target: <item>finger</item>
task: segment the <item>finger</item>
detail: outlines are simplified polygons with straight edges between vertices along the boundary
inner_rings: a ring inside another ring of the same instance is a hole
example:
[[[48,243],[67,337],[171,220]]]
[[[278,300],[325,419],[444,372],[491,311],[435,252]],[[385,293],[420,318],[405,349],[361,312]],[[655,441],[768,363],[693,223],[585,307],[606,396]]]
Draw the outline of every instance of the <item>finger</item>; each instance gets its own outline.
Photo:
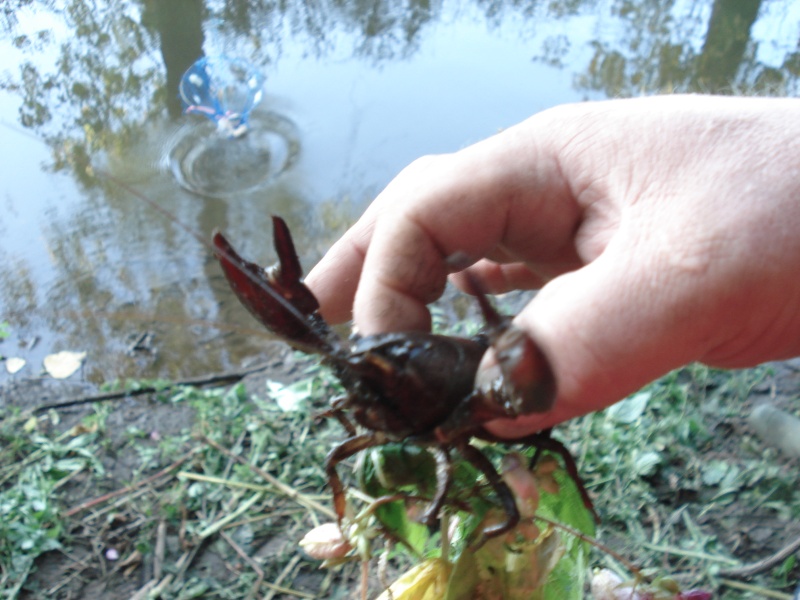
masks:
[[[428,158],[409,167],[375,201],[392,209],[379,211],[363,265],[363,270],[354,302],[354,319],[363,333],[426,328],[429,318],[425,305],[441,293],[449,270],[447,260],[458,252],[475,260],[490,253],[500,245],[523,259],[543,260],[565,254],[565,248],[573,248],[573,236],[580,212],[557,166],[557,145],[546,142],[546,135],[536,136],[536,127],[528,126],[511,130],[453,155]]]
[[[476,277],[482,284],[485,291],[492,294],[500,294],[515,290],[528,290],[539,289],[556,276],[573,270],[581,266],[581,261],[574,256],[563,260],[541,265],[521,263],[505,264],[499,264],[492,260],[483,260],[462,271],[450,275],[450,281],[466,293],[471,293],[470,276]]]
[[[539,346],[549,361],[556,381],[557,396],[551,412],[494,422],[486,428],[503,437],[518,437],[547,428],[574,417],[603,408],[633,392],[660,375],[700,357],[713,334],[703,325],[711,320],[703,313],[709,308],[696,300],[696,286],[679,280],[693,275],[674,268],[653,269],[653,260],[610,249],[591,264],[548,283],[515,320],[515,324],[527,332]],[[493,368],[490,355],[481,367],[482,371]],[[497,374],[490,371],[482,376],[490,378]],[[655,282],[653,273],[661,273]]]
[[[348,318],[350,302],[354,302],[353,315],[363,333],[427,327],[428,314],[424,304],[442,288],[448,269],[442,264],[456,252],[467,254],[473,260],[502,253],[516,261],[536,261],[543,264],[570,248],[574,254],[573,236],[581,214],[562,171],[559,156],[572,129],[578,128],[574,112],[582,110],[581,105],[552,109],[456,154],[422,158],[405,169],[376,199],[365,214],[309,274],[306,281],[320,301],[322,314],[335,322]],[[553,121],[560,121],[559,127],[552,127]]]
[[[482,290],[491,294],[501,294],[513,290],[526,290],[539,289],[545,284],[546,280],[538,275],[525,265],[519,263],[504,265],[498,264],[492,261],[483,260],[468,269],[451,275],[449,280],[465,293],[472,293],[473,287],[471,283],[473,276],[481,283]]]
[[[321,315],[330,323],[341,323],[352,318],[352,306],[364,260],[371,236],[374,221],[366,214],[332,246],[322,259],[312,269],[305,278],[305,283],[312,291],[319,302]]]

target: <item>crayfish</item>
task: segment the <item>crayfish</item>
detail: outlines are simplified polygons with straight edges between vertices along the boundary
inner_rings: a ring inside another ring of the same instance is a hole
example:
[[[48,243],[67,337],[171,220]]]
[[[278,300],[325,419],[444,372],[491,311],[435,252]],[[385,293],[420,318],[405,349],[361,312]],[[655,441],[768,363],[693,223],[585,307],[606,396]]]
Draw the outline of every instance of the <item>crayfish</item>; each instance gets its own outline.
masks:
[[[288,227],[280,217],[273,217],[274,245],[280,262],[267,270],[240,257],[220,232],[214,232],[213,245],[226,277],[239,300],[268,329],[302,352],[322,355],[322,362],[330,366],[345,388],[347,395],[333,400],[326,416],[335,417],[350,436],[330,451],[324,464],[340,526],[346,510],[345,490],[336,468],[338,463],[363,450],[393,442],[406,441],[429,449],[436,460],[436,490],[420,521],[432,526],[444,505],[452,477],[452,453],[454,449],[484,475],[504,510],[505,520],[484,529],[483,539],[507,532],[521,519],[513,495],[488,458],[469,441],[473,437],[496,442],[511,443],[487,433],[480,425],[494,419],[549,410],[555,396],[554,379],[546,359],[531,339],[512,326],[511,319],[497,313],[477,284],[473,286],[486,322],[486,332],[471,339],[416,332],[381,334],[342,340],[320,316],[318,301],[302,281],[302,271]],[[550,437],[549,430],[513,441],[560,453],[588,508],[594,512],[570,454],[561,443]],[[480,360],[490,345],[494,348],[504,379],[486,389],[476,389],[474,382]]]

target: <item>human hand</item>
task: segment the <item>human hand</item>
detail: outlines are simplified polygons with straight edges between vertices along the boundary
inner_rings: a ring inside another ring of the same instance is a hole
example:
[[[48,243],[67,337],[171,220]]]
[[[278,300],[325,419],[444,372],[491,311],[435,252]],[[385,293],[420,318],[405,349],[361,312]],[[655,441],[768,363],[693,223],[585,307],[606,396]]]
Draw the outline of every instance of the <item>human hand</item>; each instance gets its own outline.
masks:
[[[342,322],[352,315],[362,334],[430,327],[426,305],[441,294],[448,274],[447,258],[460,251],[478,262],[469,268],[494,293],[520,288],[542,289],[514,321],[547,355],[555,377],[558,394],[551,412],[490,423],[487,429],[505,437],[518,437],[609,405],[671,369],[695,360],[722,367],[741,367],[800,354],[800,100],[700,96],[666,96],[561,106],[539,114],[491,138],[453,154],[419,159],[398,175],[306,278],[328,319]],[[484,359],[479,378],[493,377],[491,351]],[[464,274],[455,273],[451,280],[464,287]]]

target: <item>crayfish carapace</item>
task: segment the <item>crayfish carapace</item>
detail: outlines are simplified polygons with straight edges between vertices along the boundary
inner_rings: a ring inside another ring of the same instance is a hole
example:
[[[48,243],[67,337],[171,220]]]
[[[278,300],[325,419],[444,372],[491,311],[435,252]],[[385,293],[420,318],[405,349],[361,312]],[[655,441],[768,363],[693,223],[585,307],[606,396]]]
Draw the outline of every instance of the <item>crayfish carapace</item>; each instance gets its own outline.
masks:
[[[484,431],[482,424],[494,419],[549,410],[555,394],[553,376],[545,357],[530,338],[511,325],[511,318],[499,315],[476,284],[474,289],[486,322],[486,332],[470,339],[416,332],[383,334],[342,340],[320,316],[318,300],[302,282],[302,271],[288,227],[280,217],[273,217],[274,243],[280,262],[267,270],[240,257],[221,233],[215,232],[213,240],[216,253],[228,281],[241,302],[268,329],[299,350],[320,355],[340,379],[347,394],[334,400],[327,414],[339,420],[350,436],[328,453],[325,467],[340,525],[345,513],[345,490],[337,472],[336,464],[365,449],[403,440],[431,449],[437,464],[437,490],[421,521],[432,525],[445,502],[452,477],[451,453],[454,449],[482,473],[495,492],[506,515],[505,521],[483,530],[484,537],[496,536],[512,529],[520,519],[514,497],[486,456],[469,442],[472,437],[511,444]],[[513,441],[560,453],[569,474],[574,479],[588,508],[593,510],[568,450],[546,431]],[[494,348],[504,379],[489,389],[477,390],[474,383],[479,361],[490,345]]]

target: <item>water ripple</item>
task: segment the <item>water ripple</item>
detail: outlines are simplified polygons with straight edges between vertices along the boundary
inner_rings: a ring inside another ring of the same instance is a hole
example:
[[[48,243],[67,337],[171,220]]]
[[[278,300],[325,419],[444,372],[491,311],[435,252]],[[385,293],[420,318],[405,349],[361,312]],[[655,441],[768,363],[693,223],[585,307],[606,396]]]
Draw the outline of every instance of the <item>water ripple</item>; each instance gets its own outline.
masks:
[[[298,131],[293,122],[279,114],[268,112],[256,112],[250,116],[248,133],[240,138],[230,139],[218,133],[214,124],[207,121],[195,121],[180,128],[166,149],[168,167],[182,187],[196,194],[216,198],[251,192],[263,187],[292,166],[296,161],[300,147]]]

